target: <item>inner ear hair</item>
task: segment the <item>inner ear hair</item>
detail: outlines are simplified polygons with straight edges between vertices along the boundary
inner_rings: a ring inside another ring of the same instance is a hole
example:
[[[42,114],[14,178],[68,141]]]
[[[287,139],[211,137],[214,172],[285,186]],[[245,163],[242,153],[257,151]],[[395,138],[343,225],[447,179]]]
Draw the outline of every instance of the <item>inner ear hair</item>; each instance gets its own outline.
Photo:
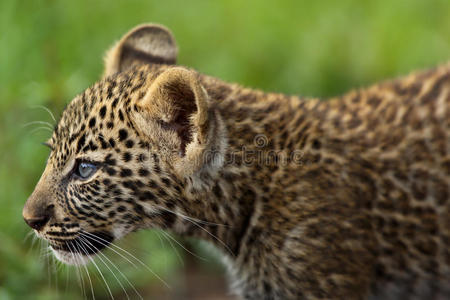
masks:
[[[133,66],[143,64],[175,64],[178,51],[175,39],[170,31],[166,27],[155,24],[144,24],[136,27],[131,30],[118,41],[107,53],[105,57],[105,67],[104,76],[106,76],[123,71]]]
[[[168,97],[174,104],[173,116],[171,122],[166,124],[165,128],[169,128],[176,131],[181,140],[180,155],[184,156],[186,147],[192,140],[192,130],[193,130],[190,118],[193,115],[197,112],[197,107],[195,104],[195,95],[191,88],[187,85],[182,83],[176,84],[172,83],[168,83],[166,87]]]

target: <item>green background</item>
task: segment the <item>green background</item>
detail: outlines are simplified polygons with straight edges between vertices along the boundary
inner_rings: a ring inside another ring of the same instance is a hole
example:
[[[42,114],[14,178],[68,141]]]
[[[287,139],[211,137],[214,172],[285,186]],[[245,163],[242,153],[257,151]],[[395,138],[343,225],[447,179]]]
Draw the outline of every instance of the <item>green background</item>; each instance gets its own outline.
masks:
[[[132,27],[143,22],[162,23],[172,30],[179,44],[179,63],[220,78],[269,91],[323,97],[331,96],[384,79],[406,74],[415,69],[428,68],[450,60],[450,0],[388,0],[366,1],[357,0],[297,1],[172,1],[102,0],[50,1],[0,0],[0,299],[62,299],[90,298],[89,281],[84,274],[85,297],[77,279],[77,270],[53,262],[44,244],[34,242],[21,217],[21,209],[43,170],[48,150],[39,144],[51,135],[44,125],[33,121],[55,123],[42,106],[48,108],[58,117],[64,107],[73,97],[98,79],[102,71],[102,57],[106,49]],[[223,276],[223,269],[218,267],[215,259],[193,246],[202,260],[192,256],[162,233],[142,232],[127,238],[120,245],[141,259],[170,285],[169,290],[149,271],[140,265],[136,268],[113,252],[107,254],[146,299],[155,298],[183,299],[196,287],[188,281],[198,273],[206,278],[199,290],[211,288],[208,280]],[[109,294],[93,266],[89,268],[97,300],[107,298]],[[110,271],[103,265],[102,270],[116,299],[126,299],[126,295]],[[131,299],[138,298],[124,278],[115,271]]]

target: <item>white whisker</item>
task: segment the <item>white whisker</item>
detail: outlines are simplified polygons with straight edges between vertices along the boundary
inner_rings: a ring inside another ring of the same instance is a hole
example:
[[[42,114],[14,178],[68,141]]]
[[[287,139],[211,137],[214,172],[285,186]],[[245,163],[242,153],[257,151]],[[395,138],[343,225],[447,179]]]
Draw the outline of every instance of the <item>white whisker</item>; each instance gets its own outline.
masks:
[[[187,252],[197,258],[204,261],[209,261],[205,258],[201,257],[188,249],[174,238],[168,233],[161,231],[162,234],[170,239],[176,243]]]
[[[35,128],[28,133],[31,135],[39,131],[40,130],[46,130],[50,132],[51,134],[53,131],[54,130],[47,128],[49,127],[44,126],[40,126],[40,127]]]
[[[164,237],[166,241],[168,241],[172,248],[176,254],[179,260],[181,265],[184,266],[184,261],[176,248],[172,243],[167,237],[163,236]],[[158,238],[160,241],[161,246],[165,249],[164,243],[161,238],[161,237],[157,231],[155,231],[155,232],[158,237]],[[166,260],[166,267],[167,265],[167,258]]]
[[[228,251],[231,256],[235,256],[234,255],[231,249],[219,238],[203,227],[196,223],[199,223],[195,221],[191,218],[178,213],[170,210],[166,208],[158,206],[155,206],[158,208],[174,214],[177,215],[190,222],[207,233],[209,235],[219,242],[220,244],[224,246],[224,248]]]
[[[83,277],[81,271],[78,266],[75,266],[77,274],[80,287],[82,290],[83,298],[87,299],[87,298],[84,286],[84,282]],[[77,254],[76,250],[71,247],[70,243],[66,243],[69,249],[69,251],[74,258],[75,259],[79,259],[79,254]]]
[[[79,236],[80,240],[79,239],[80,244],[78,245],[84,249],[83,251],[87,256],[88,254],[88,252],[86,248],[83,247],[85,246],[92,251],[97,251],[97,254],[101,254],[96,247],[91,244],[93,243],[91,243],[82,236]],[[103,257],[99,256],[98,257],[100,260],[106,267],[108,269],[119,284],[122,289],[125,293],[128,300],[130,300],[130,298],[125,288],[122,283],[118,278],[111,268],[108,265],[102,258]]]
[[[112,261],[104,254],[100,251],[98,251],[98,254],[104,257],[111,265],[111,266],[115,268],[119,273],[127,282],[134,291],[139,297],[140,299],[144,299],[143,298],[133,285],[128,279]],[[89,243],[94,249],[98,250],[90,241],[85,238],[85,235],[82,233],[80,237],[84,242],[87,246],[89,246],[85,243]],[[128,298],[128,295],[125,289],[124,290]]]
[[[173,211],[161,206],[157,205],[154,206],[158,208],[159,209],[164,210],[171,213],[181,217],[182,218],[190,221],[206,225],[218,226],[231,227],[230,225],[223,224],[206,221],[192,217],[182,214],[178,212]]]
[[[90,288],[93,299],[95,300],[95,293],[94,293],[92,281],[90,276],[89,271],[86,265],[82,264],[82,265],[85,270],[88,277],[89,282],[90,284]]]
[[[138,268],[135,264],[122,254],[119,252],[113,249],[110,245],[114,247],[128,255],[132,258],[134,259],[147,269],[149,271],[159,280],[168,288],[171,289],[171,287],[159,276],[149,267],[144,263],[129,252],[114,244],[112,244],[108,245],[109,242],[103,239],[88,232],[82,230],[82,233],[88,235],[94,239],[95,239],[101,244],[126,260],[136,268]]]
[[[48,112],[55,123],[57,122],[55,118],[53,113],[46,107],[42,105],[34,105],[29,108],[39,108],[43,109]]]
[[[52,131],[53,131],[53,127],[51,123],[43,121],[32,121],[27,123],[23,125],[22,124],[22,128],[28,127],[29,126],[38,124],[43,125]]]
[[[91,256],[89,256],[86,252],[86,257],[90,260],[99,273],[105,284],[109,294],[111,297],[111,299],[114,299],[114,297],[108,284],[103,274],[100,269],[95,262]],[[79,247],[78,249],[81,251],[82,251]],[[79,246],[78,242],[76,245]]]

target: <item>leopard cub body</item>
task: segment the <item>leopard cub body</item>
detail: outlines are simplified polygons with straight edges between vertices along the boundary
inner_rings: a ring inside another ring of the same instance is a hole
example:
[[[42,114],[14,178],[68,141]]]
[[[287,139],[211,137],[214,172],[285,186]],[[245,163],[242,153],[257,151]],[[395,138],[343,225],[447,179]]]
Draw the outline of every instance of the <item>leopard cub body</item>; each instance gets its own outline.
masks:
[[[221,250],[229,267],[232,280],[232,290],[244,299],[450,299],[450,64],[324,101],[261,92],[226,83],[182,67],[174,66],[178,49],[168,29],[155,25],[144,25],[134,29],[119,41],[107,55],[104,78],[78,96],[67,106],[48,143],[51,153],[42,176],[22,211],[25,221],[42,237],[49,241],[55,255],[65,263],[82,264],[113,241],[139,229],[160,228],[209,241]]]

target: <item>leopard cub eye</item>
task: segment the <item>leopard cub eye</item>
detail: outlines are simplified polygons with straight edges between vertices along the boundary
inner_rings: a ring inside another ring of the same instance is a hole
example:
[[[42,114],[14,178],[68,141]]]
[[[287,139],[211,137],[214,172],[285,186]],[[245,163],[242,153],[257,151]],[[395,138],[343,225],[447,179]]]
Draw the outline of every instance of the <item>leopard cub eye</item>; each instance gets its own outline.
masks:
[[[93,175],[96,172],[97,168],[94,164],[86,162],[79,162],[76,166],[75,170],[74,170],[76,175],[82,179],[87,179]]]

